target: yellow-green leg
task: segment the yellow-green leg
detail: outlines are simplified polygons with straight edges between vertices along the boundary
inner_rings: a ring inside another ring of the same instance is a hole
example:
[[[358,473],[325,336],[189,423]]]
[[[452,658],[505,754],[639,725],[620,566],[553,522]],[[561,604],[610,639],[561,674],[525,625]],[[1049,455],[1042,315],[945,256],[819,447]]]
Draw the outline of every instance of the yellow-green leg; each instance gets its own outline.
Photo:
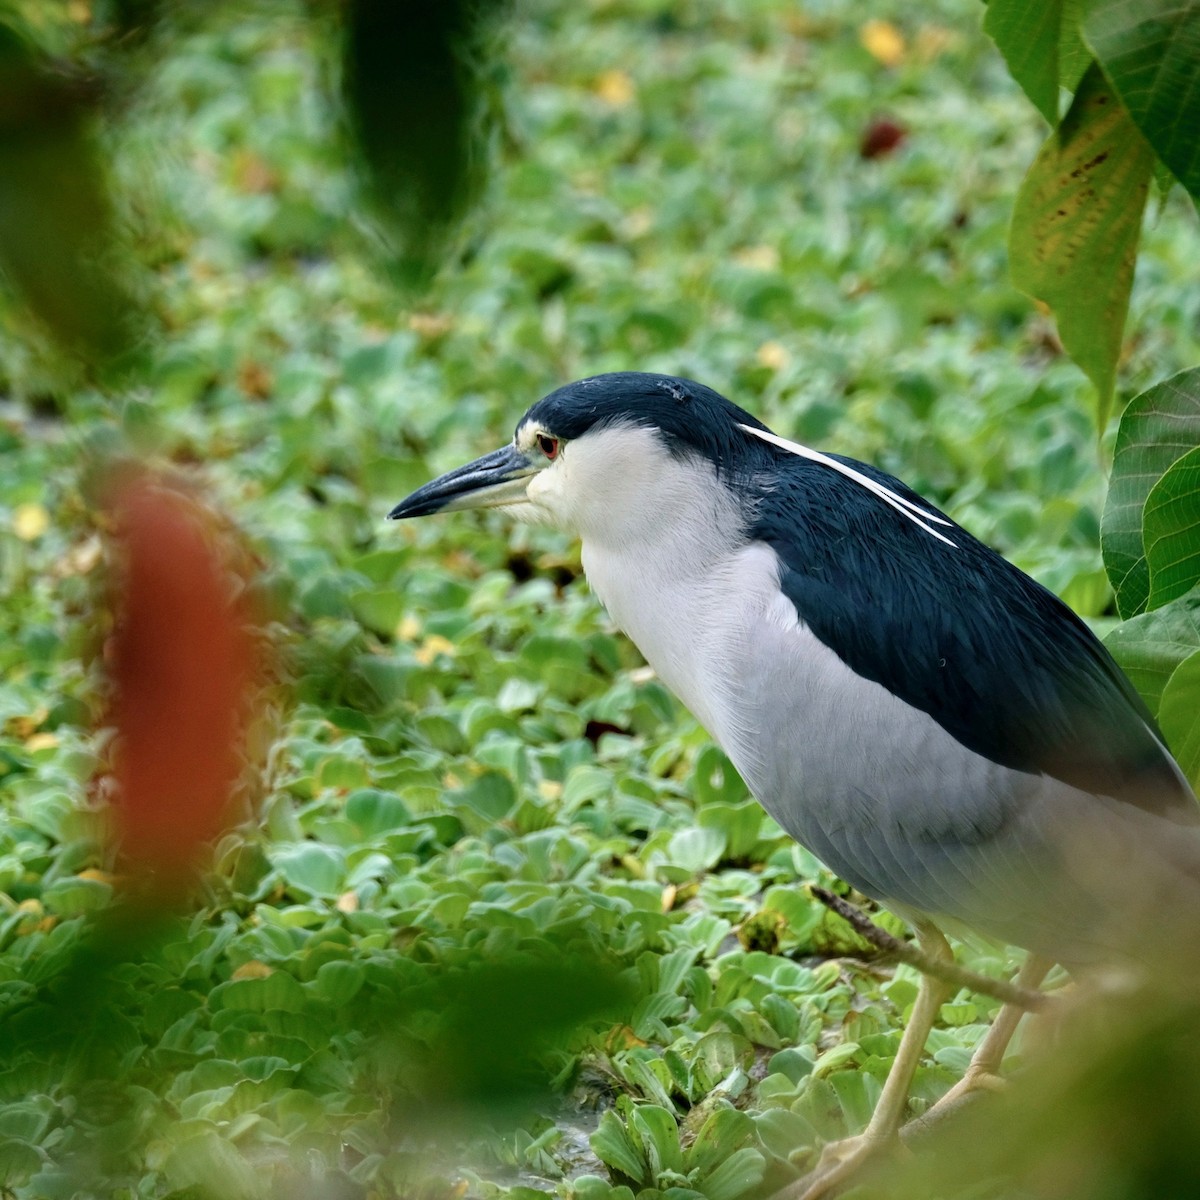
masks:
[[[977,1048],[961,1080],[950,1089],[921,1119],[922,1126],[932,1119],[937,1119],[962,1102],[969,1093],[981,1090],[996,1090],[1003,1085],[1000,1069],[1004,1056],[1022,1018],[1028,1010],[1013,1004],[1005,1004]],[[1032,991],[1038,988],[1053,965],[1053,961],[1030,953],[1023,963],[1014,981],[1020,987]]]
[[[924,1050],[925,1043],[941,1006],[952,992],[951,985],[923,974],[914,1007],[872,1118],[862,1134],[827,1145],[816,1168],[807,1176],[780,1192],[775,1200],[815,1200],[835,1194],[846,1183],[874,1156],[898,1145],[898,1131],[903,1121],[913,1077]],[[924,921],[916,929],[922,951],[934,958],[949,959],[952,953],[940,930]]]

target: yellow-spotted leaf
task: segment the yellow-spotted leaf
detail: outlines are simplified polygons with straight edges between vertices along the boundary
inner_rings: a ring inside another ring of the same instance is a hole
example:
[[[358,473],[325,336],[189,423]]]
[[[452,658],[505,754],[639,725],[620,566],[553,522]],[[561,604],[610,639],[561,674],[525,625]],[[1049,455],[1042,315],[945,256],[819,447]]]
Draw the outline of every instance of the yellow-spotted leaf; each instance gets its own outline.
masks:
[[[1010,230],[1010,271],[1016,286],[1053,309],[1063,347],[1097,388],[1099,426],[1106,424],[1115,384],[1143,214],[1155,157],[1097,66],[1092,66],[1083,77],[1068,114],[1044,144],[1020,187]]]

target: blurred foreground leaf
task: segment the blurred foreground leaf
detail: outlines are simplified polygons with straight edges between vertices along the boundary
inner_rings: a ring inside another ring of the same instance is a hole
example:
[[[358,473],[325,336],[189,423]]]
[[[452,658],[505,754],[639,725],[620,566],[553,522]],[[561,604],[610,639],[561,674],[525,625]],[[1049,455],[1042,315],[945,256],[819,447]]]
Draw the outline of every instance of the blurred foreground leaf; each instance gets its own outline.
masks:
[[[243,765],[243,735],[254,665],[249,613],[226,561],[212,515],[193,499],[153,476],[136,474],[115,484],[112,504],[123,561],[119,562],[112,643],[113,721],[117,731],[115,812],[120,853],[136,887],[147,887],[162,899],[177,900],[190,888],[201,853],[218,834],[227,818],[231,791]]]
[[[92,362],[104,363],[130,348],[142,314],[120,271],[121,255],[107,185],[89,126],[90,110],[100,94],[97,81],[53,71],[11,25],[0,23],[0,270],[31,311],[66,348]]]
[[[1194,976],[1194,961],[1177,963],[1176,988],[1156,986],[1073,1013],[1057,1029],[1058,1040],[1038,1040],[1035,1060],[1002,1094],[984,1096],[922,1142],[910,1167],[875,1181],[863,1191],[864,1199],[927,1200],[929,1196],[1016,1197],[1032,1200],[1186,1200],[1200,1193],[1200,1170],[1192,1150],[1200,1136],[1200,1042],[1195,1001],[1184,997]]]
[[[1160,726],[1177,761],[1192,785],[1193,789],[1200,790],[1200,667],[1200,650],[1182,662],[1171,675],[1163,691],[1159,714]]]
[[[371,195],[393,245],[397,266],[404,282],[419,283],[437,269],[443,246],[478,193],[483,177],[487,150],[486,101],[483,92],[481,43],[496,17],[495,7],[478,0],[350,0],[345,11],[343,86],[351,126],[367,170]]]

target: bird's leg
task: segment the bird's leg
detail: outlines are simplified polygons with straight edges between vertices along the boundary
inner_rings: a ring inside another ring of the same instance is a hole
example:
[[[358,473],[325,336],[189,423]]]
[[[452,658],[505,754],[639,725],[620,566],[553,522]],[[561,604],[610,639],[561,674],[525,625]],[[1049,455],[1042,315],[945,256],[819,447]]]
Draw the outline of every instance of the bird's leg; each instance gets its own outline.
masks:
[[[926,974],[922,976],[914,1006],[875,1110],[865,1130],[860,1135],[826,1145],[816,1168],[807,1176],[780,1192],[774,1200],[814,1200],[836,1194],[872,1157],[899,1144],[897,1134],[905,1113],[912,1080],[923,1053],[926,1041],[941,1006],[953,991],[949,984]],[[923,922],[916,927],[922,950],[933,958],[946,959],[951,957],[950,948],[941,932],[930,923]]]
[[[980,1090],[995,1090],[1004,1084],[999,1072],[1006,1051],[1022,1018],[1028,1010],[1024,1007],[1009,1003],[1004,1005],[976,1050],[963,1076],[925,1115],[914,1122],[914,1133],[923,1133],[931,1121],[939,1120],[961,1104],[966,1096]],[[1053,961],[1031,953],[1023,963],[1014,981],[1018,987],[1030,990],[1038,988],[1053,965]]]

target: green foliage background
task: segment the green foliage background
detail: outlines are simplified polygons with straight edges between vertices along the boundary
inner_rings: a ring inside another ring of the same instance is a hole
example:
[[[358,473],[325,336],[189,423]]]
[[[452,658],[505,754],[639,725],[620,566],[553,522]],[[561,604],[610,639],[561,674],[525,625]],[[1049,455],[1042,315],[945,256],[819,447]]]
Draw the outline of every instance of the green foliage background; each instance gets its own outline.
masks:
[[[719,388],[786,434],[891,469],[1101,624],[1116,611],[1098,547],[1110,432],[1097,449],[1089,384],[1062,354],[1050,321],[1007,282],[1006,233],[1017,185],[1046,132],[982,32],[974,0],[872,4],[906,39],[892,66],[866,49],[861,8],[829,0],[710,0],[684,7],[643,0],[537,1],[512,23],[496,171],[455,252],[419,299],[396,290],[358,208],[330,112],[337,63],[328,26],[287,4],[247,4],[169,29],[147,48],[133,118],[103,132],[138,292],[160,324],[133,384],[101,382],[53,352],[14,302],[4,309],[0,423],[0,794],[0,1013],[0,1186],[19,1196],[401,1196],[549,1192],[595,1200],[633,1194],[737,1200],[797,1174],[793,1151],[866,1121],[916,985],[903,968],[888,979],[842,953],[862,950],[798,886],[825,873],[760,812],[722,758],[611,628],[582,581],[575,548],[558,536],[472,515],[388,528],[383,514],[415,484],[504,440],[528,403],[568,378],[626,367],[688,374]],[[106,738],[96,732],[100,538],[90,471],[106,456],[132,452],[165,460],[198,479],[251,538],[283,657],[280,687],[262,702],[256,737],[270,753],[243,798],[261,814],[222,842],[208,892],[193,920],[91,986],[58,975],[111,891],[98,839]],[[1178,192],[1151,200],[1117,380],[1118,403],[1200,359],[1195,211]],[[960,1072],[994,1005],[965,993],[945,1006],[915,1090],[919,1108]],[[895,154],[861,157],[863,132],[882,113],[908,129]],[[42,37],[70,44],[70,12],[40,5]],[[967,951],[981,970],[1007,969],[998,951]],[[1195,608],[1156,610],[1186,623]]]

